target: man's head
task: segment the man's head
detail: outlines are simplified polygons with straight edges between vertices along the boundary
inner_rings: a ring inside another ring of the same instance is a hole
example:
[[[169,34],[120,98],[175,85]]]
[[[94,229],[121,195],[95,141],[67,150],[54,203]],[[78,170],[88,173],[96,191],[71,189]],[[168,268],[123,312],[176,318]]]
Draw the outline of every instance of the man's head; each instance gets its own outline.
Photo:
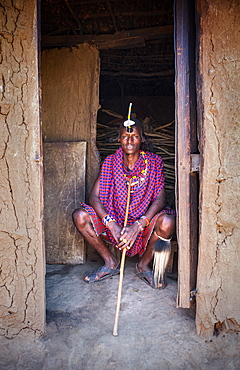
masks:
[[[135,118],[131,118],[131,122],[132,120],[134,123],[134,125],[131,125],[131,130],[127,130],[129,129],[123,123],[127,121],[122,121],[119,128],[118,139],[121,143],[122,145],[121,139],[121,135],[124,134],[125,136],[125,133],[129,135],[128,131],[132,131],[136,133],[136,130],[140,138],[140,145],[139,149],[146,151],[149,151],[154,152],[154,150],[152,144],[144,132],[144,127],[142,123],[139,119]]]
[[[142,137],[140,128],[135,125],[132,125],[130,133],[129,130],[125,127],[123,127],[120,131],[120,135],[118,140],[121,144],[123,151],[127,154],[134,154],[138,153],[141,147],[142,142],[144,141]]]
[[[126,126],[124,123],[128,121],[122,121],[119,128],[119,138],[123,129],[124,130],[128,132],[132,132],[133,128],[137,128],[136,127],[139,129],[139,133],[141,136],[143,142],[145,141],[145,137],[143,124],[142,123],[139,119],[135,118],[130,121],[135,123],[130,126],[130,130],[129,131],[129,126]]]

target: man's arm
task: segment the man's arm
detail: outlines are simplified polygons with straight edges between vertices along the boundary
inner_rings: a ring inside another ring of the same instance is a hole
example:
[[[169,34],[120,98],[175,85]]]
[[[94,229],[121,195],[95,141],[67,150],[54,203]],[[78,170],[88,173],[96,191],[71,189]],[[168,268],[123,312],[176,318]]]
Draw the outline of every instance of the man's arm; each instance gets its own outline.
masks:
[[[94,209],[98,216],[101,220],[107,215],[107,212],[105,208],[99,198],[99,177],[98,177],[93,187],[89,197],[89,202],[90,204]],[[107,226],[108,228],[111,232],[114,238],[118,243],[119,241],[120,235],[122,228],[116,223],[118,222],[110,222]]]
[[[100,219],[102,219],[105,215],[106,217],[107,212],[105,208],[101,202],[99,198],[99,181],[100,177],[98,177],[94,184],[89,197],[89,202],[90,204],[94,209]]]
[[[141,229],[139,223],[141,224],[143,228],[145,228],[147,224],[147,220],[142,218],[139,219],[139,220],[132,225],[131,226],[127,226],[122,229],[121,233],[120,244],[119,242],[118,247],[121,249],[125,247],[126,246],[128,250],[132,247]],[[144,215],[148,220],[149,221],[159,212],[165,207],[166,203],[166,195],[165,188],[163,188],[155,200]],[[124,243],[122,240],[123,240],[126,239],[128,243]]]
[[[166,207],[166,193],[165,188],[162,188],[159,194],[155,200],[151,205],[147,211],[144,215],[149,221],[159,212]],[[142,218],[141,221],[142,223]],[[144,224],[143,226],[145,226]]]

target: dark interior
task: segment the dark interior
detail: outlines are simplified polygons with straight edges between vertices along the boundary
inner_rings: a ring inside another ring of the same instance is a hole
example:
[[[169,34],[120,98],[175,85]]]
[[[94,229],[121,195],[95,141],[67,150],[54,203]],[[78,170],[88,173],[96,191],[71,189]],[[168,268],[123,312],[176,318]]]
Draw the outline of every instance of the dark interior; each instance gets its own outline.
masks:
[[[41,19],[42,49],[58,47],[72,47],[85,42],[96,45],[99,49],[101,62],[100,79],[100,108],[98,113],[97,138],[97,144],[101,159],[116,150],[118,143],[113,140],[117,135],[117,128],[122,119],[127,116],[129,103],[133,102],[132,111],[144,124],[145,131],[150,137],[157,153],[163,158],[165,165],[166,187],[169,205],[174,206],[175,191],[174,193],[175,176],[174,166],[175,136],[174,69],[173,0],[135,0],[131,1],[121,0],[41,0]]]

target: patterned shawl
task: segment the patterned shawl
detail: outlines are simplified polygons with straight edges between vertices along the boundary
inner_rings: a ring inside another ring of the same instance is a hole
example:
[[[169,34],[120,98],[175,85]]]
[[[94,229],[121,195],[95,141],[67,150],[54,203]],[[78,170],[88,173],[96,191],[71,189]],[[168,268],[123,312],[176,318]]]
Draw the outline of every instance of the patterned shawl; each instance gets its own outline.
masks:
[[[100,192],[99,196],[101,201],[109,214],[122,226],[124,225],[125,214],[126,210],[127,192],[128,186],[124,174],[128,177],[135,176],[139,176],[146,167],[144,160],[147,160],[147,167],[146,176],[140,175],[145,178],[140,187],[137,185],[132,187],[128,219],[127,225],[131,225],[146,212],[149,207],[159,194],[164,185],[164,172],[162,159],[157,155],[150,152],[145,152],[144,157],[140,154],[139,158],[132,171],[128,171],[124,164],[122,147],[113,154],[108,156],[103,163],[100,175]],[[167,207],[150,219],[150,225],[145,228],[144,231],[139,233],[134,244],[131,249],[126,251],[126,255],[133,256],[137,254],[141,256],[145,250],[157,219],[160,214],[165,213],[175,214],[175,211]],[[80,204],[89,214],[95,231],[97,235],[101,234],[103,238],[115,245],[117,244],[112,235],[109,229],[105,227],[93,208],[85,203]]]
[[[116,219],[119,224],[123,226],[125,217],[127,196],[128,188],[124,174],[129,177],[135,176],[139,178],[146,165],[143,158],[147,159],[147,170],[145,178],[141,186],[133,186],[131,194],[128,218],[128,225],[132,224],[146,212],[152,202],[156,199],[164,185],[164,176],[162,159],[157,155],[150,152],[145,152],[144,156],[140,154],[137,162],[136,162],[132,171],[127,171],[123,159],[123,151],[121,147],[113,154],[108,156],[105,160],[103,164],[100,176],[100,190],[99,197],[110,216]]]

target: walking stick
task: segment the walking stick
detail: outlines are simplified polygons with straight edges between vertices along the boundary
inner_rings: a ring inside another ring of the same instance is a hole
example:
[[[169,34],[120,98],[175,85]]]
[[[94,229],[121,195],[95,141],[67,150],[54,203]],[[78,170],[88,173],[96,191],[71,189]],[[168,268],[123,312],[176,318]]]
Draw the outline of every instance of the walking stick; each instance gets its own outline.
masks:
[[[126,252],[126,248],[124,248],[122,252],[121,262],[120,267],[120,274],[118,286],[118,290],[117,299],[115,316],[113,332],[113,336],[117,336],[118,334],[118,323],[120,308],[121,299],[122,289],[123,277],[125,260]],[[128,190],[127,200],[125,217],[124,224],[124,228],[127,224],[128,215],[129,209],[130,200],[131,180],[133,179],[129,179]]]

